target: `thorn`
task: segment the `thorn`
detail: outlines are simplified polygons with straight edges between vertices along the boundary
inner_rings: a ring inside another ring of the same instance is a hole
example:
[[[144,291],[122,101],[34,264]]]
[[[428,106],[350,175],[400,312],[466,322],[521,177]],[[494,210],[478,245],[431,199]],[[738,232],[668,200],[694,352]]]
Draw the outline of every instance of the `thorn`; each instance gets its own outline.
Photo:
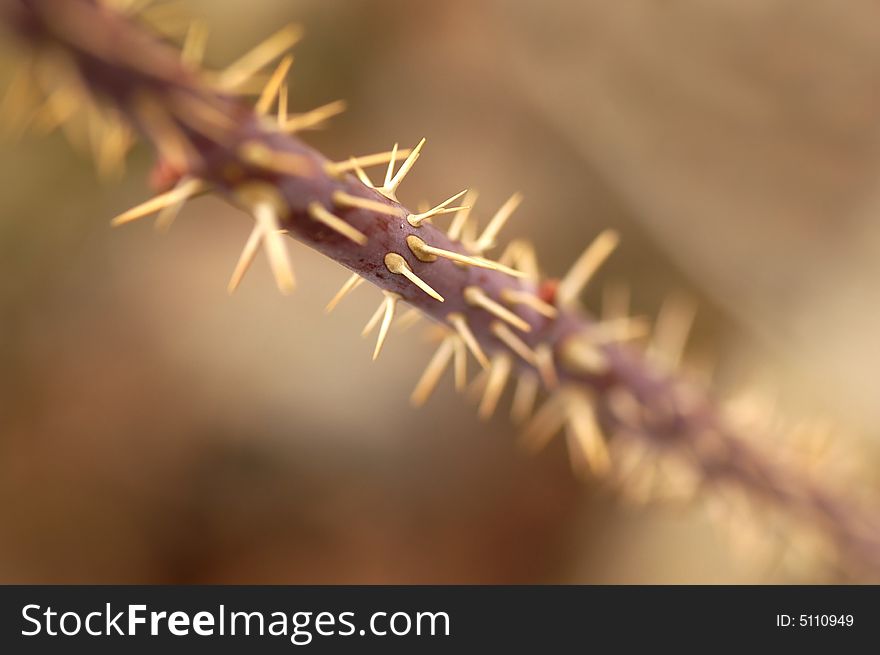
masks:
[[[397,201],[396,194],[397,189],[405,177],[410,171],[420,155],[421,150],[426,140],[423,137],[418,144],[412,150],[403,163],[395,175],[389,179],[389,175],[387,170],[385,181],[382,187],[377,188],[378,191],[387,197],[392,200]],[[392,169],[395,162],[396,154],[392,158],[389,162],[389,171]]]
[[[414,235],[410,235],[405,239],[413,254],[422,262],[433,262],[439,257],[466,265],[498,271],[516,277],[521,277],[522,273],[482,257],[475,257],[448,250],[442,249],[427,245],[423,240]]]
[[[270,202],[258,202],[254,207],[254,216],[262,231],[262,239],[276,283],[281,293],[286,295],[295,288],[295,278],[286,247],[282,240],[277,211]]]
[[[307,211],[312,218],[359,245],[364,246],[367,242],[367,236],[328,210],[317,201],[309,203]]]
[[[328,119],[344,112],[346,107],[345,102],[341,100],[337,100],[318,107],[308,112],[290,117],[281,128],[286,134],[291,134],[299,131],[316,127]]]
[[[488,420],[493,415],[510,374],[512,366],[511,359],[505,354],[498,354],[493,357],[485,390],[478,411],[478,416],[483,420]]]
[[[464,298],[467,303],[481,308],[524,332],[531,332],[531,326],[524,320],[489,297],[481,288],[474,286],[469,286],[464,289]]]
[[[149,215],[182,201],[187,200],[208,190],[207,183],[197,179],[192,179],[182,186],[176,187],[170,191],[161,194],[141,204],[126,211],[112,219],[111,224],[115,227]]]
[[[279,63],[263,90],[255,106],[255,112],[260,115],[265,115],[269,110],[281,88],[293,62],[293,55],[286,55]],[[281,123],[282,127],[285,124]]]
[[[302,28],[291,23],[269,37],[226,68],[219,76],[218,82],[220,87],[226,90],[231,90],[237,88],[267,64],[293,46],[302,37]]]
[[[397,253],[390,252],[384,257],[384,262],[389,271],[394,274],[398,274],[402,275],[428,295],[440,302],[444,302],[444,298],[413,272],[403,257]]]
[[[534,351],[502,322],[496,321],[489,326],[491,331],[498,339],[530,365],[537,367],[538,363],[538,359]]]
[[[555,319],[558,314],[557,309],[534,294],[525,290],[508,289],[501,290],[500,296],[503,301],[509,304],[514,305],[520,304],[528,307],[550,319]]]
[[[619,243],[619,234],[613,230],[605,230],[596,237],[574,264],[559,284],[556,295],[557,299],[557,305],[561,307],[570,306],[576,302],[578,297],[601,265],[613,251]]]
[[[498,234],[512,214],[522,201],[522,196],[518,191],[509,198],[495,214],[487,225],[483,232],[474,244],[474,249],[478,252],[482,252],[494,246]]]
[[[393,150],[369,155],[348,158],[350,159],[346,161],[336,162],[330,162],[326,164],[327,174],[336,175],[355,170],[355,166],[366,167],[388,163],[394,153]],[[411,151],[410,149],[399,149],[396,154],[397,157],[405,157],[409,155]]]
[[[352,158],[350,162],[355,173],[358,178],[362,184],[372,189],[376,187],[358,163]]]
[[[515,239],[509,243],[502,254],[498,259],[499,262],[512,267],[525,273],[525,277],[536,282],[540,277],[540,273],[534,248],[531,243],[523,239]]]
[[[297,177],[306,177],[312,172],[309,160],[304,156],[299,154],[274,150],[259,141],[253,140],[244,142],[237,151],[243,160],[255,166],[284,175],[289,175]]]
[[[558,386],[559,380],[555,364],[552,347],[545,343],[539,345],[534,349],[537,361],[536,367],[544,385],[549,389],[553,389]]]
[[[380,201],[353,195],[341,190],[332,193],[332,199],[335,205],[346,208],[352,208],[363,209],[387,215],[396,216],[400,215],[400,209]]]
[[[466,389],[467,385],[467,346],[462,338],[454,338],[453,342],[454,346],[454,374],[455,390],[460,393]]]
[[[189,170],[191,162],[198,161],[199,156],[186,134],[173,119],[166,108],[150,97],[142,94],[135,102],[134,110],[143,127],[144,131],[148,134],[158,150],[162,158],[166,159],[176,170]]]
[[[512,421],[517,424],[521,424],[528,420],[531,415],[537,395],[539,387],[539,381],[536,375],[527,371],[520,374],[518,378],[511,407],[510,416]]]
[[[392,149],[391,153],[386,170],[385,176],[384,180],[383,185],[387,187],[390,183],[393,177],[394,169],[396,164],[397,154],[399,144],[395,143]]]
[[[567,425],[572,436],[572,440],[580,449],[585,462],[595,475],[604,475],[610,468],[610,459],[605,441],[595,416],[595,412],[589,398],[585,397],[581,392],[575,395],[569,394],[567,405]],[[573,457],[573,465],[577,460]]]
[[[325,308],[325,312],[329,314],[337,306],[340,301],[352,291],[359,287],[365,280],[358,273],[353,273],[345,282],[340,289],[328,303]]]
[[[278,94],[278,110],[276,122],[280,129],[284,127],[288,121],[288,99],[289,97],[288,84],[285,79],[281,84]]]
[[[416,214],[411,214],[407,216],[407,220],[412,226],[417,227],[425,220],[431,218],[432,216],[461,211],[468,207],[448,207],[448,205],[467,193],[467,188],[457,194],[453,195],[434,207],[426,211]]]
[[[176,202],[166,206],[161,209],[158,214],[155,223],[155,227],[158,231],[167,232],[177,217],[184,205],[192,196],[187,196],[180,199]],[[184,187],[195,179],[188,176],[183,176],[178,182],[172,190],[176,190]]]
[[[379,309],[370,320],[364,330],[364,335],[370,332],[378,321],[381,315],[381,322],[375,348],[372,357],[373,362],[377,359],[381,351],[387,336],[389,328],[394,317],[397,303],[401,295],[387,291],[382,291],[385,297],[382,304]]]
[[[422,406],[432,394],[449,363],[450,359],[453,355],[454,346],[453,342],[454,338],[450,336],[443,340],[430,361],[411,395],[410,400],[414,406]]]
[[[608,361],[598,344],[592,341],[584,335],[576,335],[563,341],[560,347],[560,359],[565,368],[573,372],[584,373],[591,375],[601,375],[608,371]]]
[[[630,317],[624,316],[619,318],[604,320],[594,324],[587,334],[589,339],[598,343],[605,343],[618,341],[628,341],[646,336],[650,331],[650,327],[646,319],[642,317]]]
[[[190,69],[197,70],[200,66],[203,60],[209,32],[207,25],[202,19],[196,19],[191,22],[188,28],[184,42],[181,51],[181,62]]]
[[[490,365],[489,360],[470,328],[464,315],[457,312],[448,315],[447,319],[454,328],[467,348],[479,363],[483,369],[488,369]]]
[[[256,223],[244,247],[228,284],[227,291],[231,295],[238,287],[244,275],[250,267],[255,258],[262,240],[263,233],[262,227]]]
[[[528,423],[523,431],[520,444],[531,454],[535,454],[545,447],[552,437],[564,424],[566,419],[563,395],[557,392],[543,404]]]
[[[470,190],[463,199],[463,205],[452,221],[448,230],[447,235],[451,240],[460,240],[463,229],[468,220],[473,207],[477,200],[479,194],[474,190]]]
[[[696,313],[696,303],[682,296],[673,295],[667,298],[661,306],[655,324],[653,338],[648,350],[649,356],[661,364],[671,369],[676,368],[681,361],[686,347],[688,338]]]

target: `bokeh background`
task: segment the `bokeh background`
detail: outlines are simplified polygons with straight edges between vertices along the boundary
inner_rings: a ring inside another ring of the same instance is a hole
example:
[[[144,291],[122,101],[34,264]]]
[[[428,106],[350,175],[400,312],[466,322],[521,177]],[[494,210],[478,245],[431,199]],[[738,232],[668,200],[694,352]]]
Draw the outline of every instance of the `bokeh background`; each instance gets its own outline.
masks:
[[[299,288],[290,298],[278,297],[262,258],[233,297],[226,296],[225,284],[250,228],[249,220],[210,197],[189,204],[168,235],[159,235],[148,221],[111,231],[108,218],[147,197],[151,154],[136,148],[121,182],[100,183],[90,162],[57,135],[3,143],[0,159],[0,582],[597,583],[825,581],[836,577],[822,567],[791,571],[767,567],[732,549],[698,507],[632,507],[603,488],[573,480],[561,440],[534,459],[519,454],[505,411],[483,424],[446,381],[424,409],[410,409],[406,398],[431,352],[417,329],[394,333],[378,363],[370,363],[371,343],[358,335],[380,298],[375,291],[361,288],[328,317],[321,309],[348,274],[328,260],[292,243]],[[331,157],[344,158],[428,138],[427,149],[402,193],[407,202],[436,201],[466,186],[480,189],[477,215],[487,216],[515,189],[527,197],[506,235],[532,237],[548,274],[561,274],[598,230],[612,225],[624,240],[587,299],[595,307],[605,283],[627,281],[637,312],[653,314],[670,292],[685,291],[700,302],[692,351],[697,360],[714,362],[718,390],[761,389],[788,413],[830,419],[857,458],[876,471],[880,383],[880,6],[870,0],[714,0],[543,1],[261,0],[218,2],[189,0],[180,15],[202,16],[211,27],[207,63],[219,68],[289,20],[307,27],[291,77],[291,105],[300,111],[343,97],[350,111],[307,139]],[[12,78],[15,45],[3,36],[2,85]]]

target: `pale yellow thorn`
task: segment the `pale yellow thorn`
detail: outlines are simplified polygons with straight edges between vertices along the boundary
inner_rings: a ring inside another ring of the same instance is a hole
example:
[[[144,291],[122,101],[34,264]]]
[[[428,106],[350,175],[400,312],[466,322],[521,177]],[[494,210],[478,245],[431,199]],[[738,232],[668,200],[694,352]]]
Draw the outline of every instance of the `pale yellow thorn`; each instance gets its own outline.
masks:
[[[610,459],[606,443],[596,419],[594,410],[589,399],[580,394],[570,396],[567,405],[567,423],[576,442],[580,448],[585,460],[594,474],[601,475],[607,473],[610,468]]]
[[[242,279],[254,260],[261,244],[263,236],[262,228],[260,224],[256,224],[253,229],[247,240],[228,284],[227,290],[229,294],[233,294],[240,284]]]
[[[390,183],[393,177],[395,165],[396,165],[397,155],[399,144],[395,143],[392,148],[391,155],[388,162],[384,179],[383,185],[387,187]]]
[[[511,358],[504,354],[497,354],[492,359],[488,379],[478,411],[478,416],[483,420],[488,420],[494,413],[511,371],[512,365]]]
[[[559,380],[554,359],[553,350],[551,346],[547,344],[540,344],[534,349],[537,360],[537,369],[542,381],[546,388],[553,389],[559,384]]]
[[[361,183],[370,188],[375,188],[373,182],[368,176],[360,165],[352,158],[351,160],[352,168],[357,176]]]
[[[479,307],[492,314],[502,320],[525,332],[531,332],[531,326],[524,320],[488,296],[481,288],[474,286],[470,286],[465,288],[463,293],[465,301],[470,305]]]
[[[497,257],[499,262],[512,267],[523,272],[528,279],[535,281],[539,279],[540,273],[534,248],[531,243],[523,239],[513,239],[507,246],[501,256]]]
[[[328,303],[325,308],[325,312],[329,314],[339,303],[343,298],[362,284],[366,280],[356,273],[353,273],[345,282],[339,290]]]
[[[436,386],[449,364],[454,352],[453,337],[449,336],[443,340],[423,373],[410,397],[411,403],[415,406],[420,406],[424,404],[433,392]]]
[[[448,213],[457,212],[466,209],[466,207],[448,207],[448,205],[467,193],[467,188],[457,194],[453,195],[429,210],[420,213],[407,215],[407,220],[412,226],[417,227],[425,220],[437,215]]]
[[[382,319],[379,329],[376,345],[372,356],[373,362],[377,359],[386,340],[389,328],[393,320],[397,303],[400,298],[398,294],[391,292],[383,291],[384,297]]]
[[[653,336],[648,352],[650,357],[669,368],[677,367],[683,356],[687,343],[688,338],[696,313],[696,303],[682,296],[674,295],[666,299],[661,306],[655,324]]]
[[[310,162],[305,156],[296,153],[273,150],[260,141],[252,140],[244,143],[238,148],[238,152],[242,159],[253,165],[285,175],[300,177],[308,176],[311,171]]]
[[[135,101],[134,108],[138,118],[163,158],[167,159],[172,166],[179,170],[189,170],[190,162],[198,160],[198,156],[192,144],[186,134],[172,118],[165,107],[160,104],[150,96],[142,95]]]
[[[490,329],[494,336],[530,365],[537,367],[538,363],[538,359],[534,351],[523,341],[517,335],[513,333],[507,325],[499,321],[496,321],[491,324]]]
[[[556,393],[547,400],[538,410],[526,426],[522,434],[521,445],[528,451],[534,454],[546,446],[555,433],[565,424],[566,416],[564,399],[562,393]]]
[[[208,28],[206,22],[200,19],[192,21],[189,26],[186,35],[181,51],[181,60],[184,65],[191,69],[198,69],[203,60],[208,37]]]
[[[499,208],[473,246],[477,252],[483,252],[495,245],[495,241],[499,232],[522,201],[522,195],[517,191]]]
[[[377,200],[370,199],[355,195],[350,194],[339,189],[332,194],[332,199],[335,205],[346,208],[354,208],[363,209],[387,215],[396,216],[400,215],[400,209]]]
[[[566,339],[560,346],[560,361],[569,371],[594,375],[600,375],[608,371],[608,362],[602,350],[597,343],[584,336],[578,335]]]
[[[329,162],[326,166],[328,173],[333,174],[339,174],[352,171],[358,166],[365,168],[371,166],[387,164],[391,160],[392,156],[397,157],[407,157],[410,153],[412,149],[400,149],[396,151],[388,151],[350,158],[346,161],[334,162]]]
[[[426,140],[423,137],[418,144],[412,150],[403,163],[395,175],[390,180],[386,171],[386,180],[382,187],[376,189],[390,199],[396,201],[396,190],[409,172],[419,157],[422,148]],[[394,165],[394,158],[389,163],[389,169]]]
[[[385,255],[384,262],[389,271],[394,274],[398,274],[402,275],[428,295],[440,302],[444,302],[444,298],[413,272],[403,257],[397,253],[390,252]]]
[[[115,217],[110,223],[114,226],[118,226],[149,215],[180,202],[188,199],[204,191],[208,188],[206,183],[197,179],[192,179],[183,185],[161,194]]]
[[[575,303],[581,293],[597,270],[613,251],[619,243],[619,234],[613,230],[605,230],[598,235],[573,265],[559,284],[556,295],[558,305],[562,307],[569,306]]]
[[[279,290],[283,295],[291,292],[295,286],[295,279],[286,246],[283,241],[276,210],[270,202],[259,202],[254,207],[254,216],[257,222],[261,226],[263,242],[273,275]]]
[[[288,120],[288,104],[289,94],[287,81],[286,80],[281,83],[278,95],[278,110],[276,122],[279,128],[284,126]]]
[[[458,240],[461,238],[463,229],[468,220],[473,207],[477,200],[478,194],[476,190],[469,190],[463,200],[463,206],[454,217],[448,229],[447,236],[453,240]]]
[[[626,341],[640,338],[646,336],[650,331],[650,327],[646,319],[637,317],[623,317],[605,320],[595,323],[588,333],[588,338],[599,343],[605,343],[615,341]]]
[[[453,338],[454,348],[454,379],[456,391],[461,392],[465,390],[467,385],[467,347],[463,339],[459,337]]]
[[[537,376],[527,371],[520,374],[517,381],[511,406],[510,415],[512,421],[517,424],[521,424],[528,420],[532,413],[539,388],[539,381]]]
[[[379,323],[385,311],[385,300],[383,300],[367,322],[362,330],[361,335],[362,337],[366,337]]]
[[[489,360],[469,326],[465,316],[457,311],[448,315],[447,320],[455,329],[467,348],[477,360],[483,369],[487,369],[490,365]]]
[[[263,90],[255,106],[255,112],[260,115],[265,115],[271,107],[283,85],[285,78],[288,73],[293,62],[293,55],[286,55],[279,63]]]
[[[318,126],[328,119],[344,112],[346,107],[345,102],[341,100],[337,100],[323,105],[305,113],[292,116],[280,127],[284,132],[291,134],[301,130],[309,129]]]
[[[555,307],[544,301],[532,292],[524,290],[508,289],[503,289],[500,294],[502,301],[512,305],[523,305],[528,307],[548,318],[554,319],[558,316],[558,311]]]
[[[320,222],[341,235],[357,244],[362,246],[366,244],[368,239],[364,234],[328,210],[317,201],[313,201],[308,206],[308,214],[315,220]]]
[[[246,81],[255,73],[295,44],[302,37],[302,29],[299,25],[289,24],[265,40],[226,68],[219,76],[219,85],[226,90],[234,89]]]
[[[164,232],[168,231],[186,202],[194,196],[190,195],[182,198],[176,202],[166,206],[161,209],[158,214],[155,223],[155,228],[160,231]],[[184,175],[173,188],[176,189],[183,187],[195,179]]]
[[[427,262],[435,261],[439,257],[466,265],[498,271],[516,277],[522,277],[522,273],[482,257],[475,257],[431,246],[415,235],[409,235],[405,240],[413,253],[420,261]]]

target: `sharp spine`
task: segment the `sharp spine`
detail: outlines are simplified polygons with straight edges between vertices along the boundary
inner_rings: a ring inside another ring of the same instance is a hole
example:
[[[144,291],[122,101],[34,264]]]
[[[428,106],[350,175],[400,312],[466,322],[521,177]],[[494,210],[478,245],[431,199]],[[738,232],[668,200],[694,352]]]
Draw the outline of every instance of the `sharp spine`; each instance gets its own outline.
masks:
[[[494,413],[511,371],[512,365],[511,359],[505,354],[501,353],[494,356],[490,366],[488,379],[478,411],[479,417],[483,420],[488,420]]]
[[[493,335],[497,338],[527,363],[533,366],[537,367],[538,363],[538,359],[535,353],[526,343],[510,330],[510,329],[504,322],[496,321],[491,324],[490,329]]]
[[[420,406],[424,404],[433,392],[437,384],[448,366],[454,351],[453,336],[450,335],[443,340],[428,364],[411,395],[410,400],[414,406]]]
[[[471,330],[464,315],[457,312],[455,312],[448,315],[447,319],[457,332],[465,345],[479,363],[483,369],[488,369],[491,363]]]
[[[563,307],[572,306],[598,269],[618,245],[619,241],[619,234],[613,230],[605,230],[599,234],[576,261],[558,285],[556,296],[558,306]]]
[[[422,222],[434,216],[461,211],[468,208],[463,206],[457,207],[448,207],[448,205],[467,193],[467,188],[457,194],[453,195],[434,207],[426,211],[415,214],[408,214],[407,221],[414,227],[420,226]]]
[[[502,301],[512,305],[523,305],[530,308],[546,317],[550,319],[555,319],[558,315],[558,310],[552,305],[544,301],[532,292],[525,290],[507,289],[503,289],[500,294]]]
[[[353,273],[345,282],[339,290],[325,307],[325,312],[329,314],[339,303],[343,298],[362,284],[366,280],[357,273]]]
[[[531,326],[524,320],[488,296],[481,288],[474,286],[469,286],[464,289],[464,298],[467,303],[473,306],[477,306],[492,314],[498,318],[510,324],[524,332],[531,332]]]
[[[367,236],[339,217],[328,210],[317,201],[313,201],[308,206],[307,210],[311,218],[321,223],[346,238],[361,246],[365,245],[368,241]]]
[[[516,277],[523,277],[522,273],[486,258],[470,256],[453,251],[443,249],[428,245],[425,241],[415,235],[409,235],[406,239],[407,244],[412,252],[422,262],[432,262],[439,258],[447,259],[462,264],[496,271]]]
[[[444,298],[429,285],[414,273],[403,257],[397,253],[390,252],[385,255],[384,262],[387,268],[391,273],[402,275],[415,285],[425,293],[440,302],[444,302]]]
[[[362,209],[392,216],[397,216],[401,213],[399,208],[387,204],[380,201],[351,194],[341,190],[337,190],[332,195],[332,199],[335,205],[346,208]]]

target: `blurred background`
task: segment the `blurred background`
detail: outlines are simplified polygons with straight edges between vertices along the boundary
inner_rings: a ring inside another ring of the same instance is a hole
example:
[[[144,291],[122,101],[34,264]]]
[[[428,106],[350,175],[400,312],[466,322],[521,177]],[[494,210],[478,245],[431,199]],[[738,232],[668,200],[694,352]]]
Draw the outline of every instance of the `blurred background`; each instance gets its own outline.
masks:
[[[291,297],[280,297],[261,258],[232,298],[224,290],[251,221],[211,197],[188,204],[168,235],[157,234],[149,220],[111,231],[109,217],[148,197],[151,154],[141,145],[120,182],[99,183],[90,162],[57,135],[3,143],[0,162],[0,582],[315,583],[618,583],[811,582],[835,579],[824,567],[782,571],[738,554],[698,508],[631,507],[600,486],[574,480],[561,439],[534,459],[519,454],[505,411],[483,424],[446,379],[425,409],[413,410],[406,400],[431,352],[417,329],[393,334],[377,364],[359,331],[380,300],[378,292],[362,287],[328,317],[322,309],[348,273],[292,242],[299,287]],[[306,139],[334,159],[428,139],[427,147],[401,195],[411,205],[470,187],[481,191],[476,213],[484,218],[517,189],[527,198],[505,234],[533,238],[547,274],[560,275],[600,229],[611,226],[623,233],[623,245],[603,270],[587,300],[596,307],[604,284],[627,281],[637,313],[654,314],[669,292],[685,291],[700,302],[692,354],[714,364],[718,390],[760,389],[791,415],[831,419],[855,456],[877,470],[880,346],[880,6],[870,0],[841,3],[799,0],[464,1],[188,0],[179,15],[203,17],[211,27],[207,63],[219,68],[292,19],[307,27],[291,77],[291,109],[304,110],[343,97],[350,111]],[[4,35],[0,79],[7,87],[15,62],[15,45]]]

